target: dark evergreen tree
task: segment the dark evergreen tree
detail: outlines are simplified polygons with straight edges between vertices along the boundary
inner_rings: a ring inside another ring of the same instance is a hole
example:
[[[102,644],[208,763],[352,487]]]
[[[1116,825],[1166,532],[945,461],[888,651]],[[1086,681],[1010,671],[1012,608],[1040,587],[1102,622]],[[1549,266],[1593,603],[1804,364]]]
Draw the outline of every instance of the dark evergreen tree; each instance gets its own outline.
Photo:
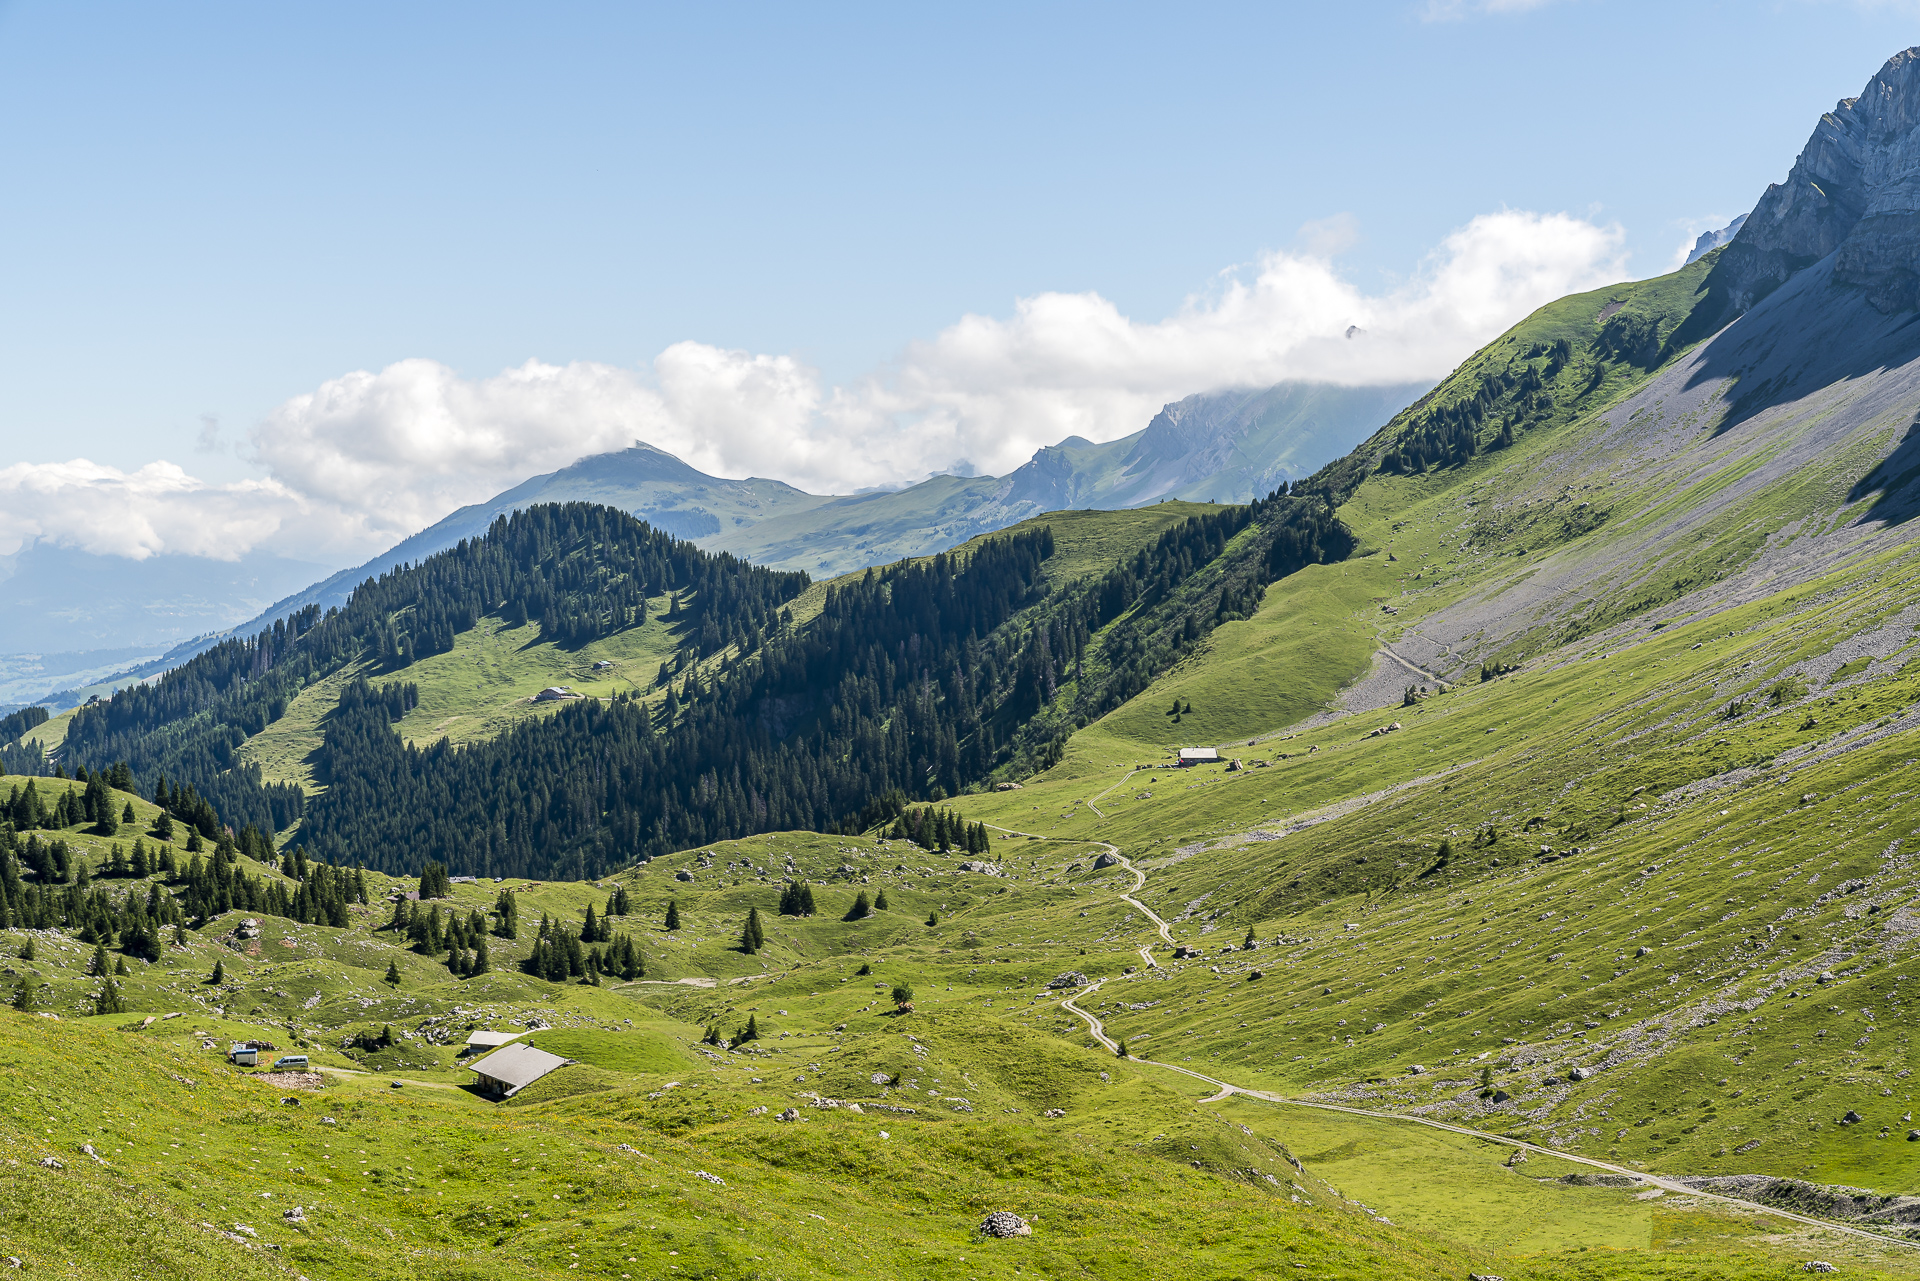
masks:
[[[216,963],[207,981],[212,985],[218,986],[224,984],[224,964],[223,959],[216,959]]]
[[[884,887],[877,892],[873,902],[873,908],[877,911],[889,910],[889,906]]]
[[[389,985],[398,986],[401,981],[401,975],[397,967],[397,961],[390,960],[384,979]]]
[[[677,931],[681,926],[681,920],[677,900],[670,900],[664,923],[664,928],[669,931]]]
[[[741,943],[741,950],[748,955],[755,955],[764,945],[764,934],[757,907],[751,907],[743,929]]]
[[[94,1011],[96,1015],[118,1014],[124,1012],[124,1006],[120,990],[112,979],[108,978],[95,996]]]
[[[860,890],[857,895],[854,903],[842,919],[849,921],[855,921],[864,919],[872,915],[873,908],[865,890]]]
[[[26,1013],[33,1013],[37,1008],[35,988],[28,976],[22,975],[17,980],[12,998],[12,1006],[15,1010]]]

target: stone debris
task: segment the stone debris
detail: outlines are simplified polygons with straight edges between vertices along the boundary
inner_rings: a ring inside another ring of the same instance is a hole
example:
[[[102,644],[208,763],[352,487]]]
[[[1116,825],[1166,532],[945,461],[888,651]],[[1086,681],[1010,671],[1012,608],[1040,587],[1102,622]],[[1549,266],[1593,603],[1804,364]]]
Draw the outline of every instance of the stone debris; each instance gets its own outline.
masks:
[[[998,1238],[1008,1238],[1031,1235],[1032,1229],[1024,1219],[1008,1211],[997,1211],[988,1215],[981,1224],[979,1230],[982,1235]]]
[[[1104,851],[1093,860],[1093,870],[1102,870],[1109,867],[1117,866],[1121,863],[1119,857],[1111,852]]]
[[[1002,875],[1002,871],[997,865],[990,862],[977,860],[971,860],[960,863],[959,871],[966,873],[973,873],[996,877]]]
[[[1837,1271],[1836,1266],[1829,1262],[1821,1260],[1810,1260],[1804,1263],[1801,1270],[1806,1273],[1832,1273]]]
[[[801,1119],[801,1115],[797,1109],[789,1107],[777,1115],[776,1120],[780,1122],[796,1122]]]
[[[62,1170],[65,1168],[63,1163],[56,1158],[50,1156],[42,1159],[39,1164],[46,1168],[54,1170]]]
[[[760,1105],[748,1110],[747,1115],[752,1116],[758,1116],[766,1114],[770,1109],[765,1105]]]
[[[1047,989],[1054,990],[1086,986],[1091,981],[1086,974],[1076,971],[1070,971],[1060,974],[1048,982]]]
[[[308,1217],[302,1207],[296,1205],[283,1212],[283,1219],[291,1224],[303,1224],[307,1222]]]
[[[726,1186],[725,1180],[704,1170],[698,1170],[693,1172],[695,1177],[716,1185],[722,1186]]]
[[[82,1143],[79,1148],[81,1152],[100,1164],[106,1164],[104,1158],[100,1156],[91,1143]]]
[[[1050,1119],[1056,1119],[1063,1118],[1066,1114],[1064,1109],[1056,1108],[1052,1108],[1043,1112],[1043,1117]]]
[[[1018,790],[1023,790],[1023,785],[1011,781],[996,783],[994,789],[997,792],[1006,792]]]

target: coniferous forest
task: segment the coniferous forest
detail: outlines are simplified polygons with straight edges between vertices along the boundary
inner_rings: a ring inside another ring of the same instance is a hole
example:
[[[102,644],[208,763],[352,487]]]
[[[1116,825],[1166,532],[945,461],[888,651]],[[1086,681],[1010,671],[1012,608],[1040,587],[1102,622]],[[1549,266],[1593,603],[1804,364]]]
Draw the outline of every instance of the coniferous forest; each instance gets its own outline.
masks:
[[[297,820],[307,853],[327,863],[411,874],[431,859],[463,874],[582,878],[698,843],[777,829],[854,830],[900,821],[908,801],[936,801],[987,781],[996,771],[1026,772],[1053,763],[1069,733],[1136,694],[1225,620],[1250,616],[1270,579],[1351,550],[1326,493],[1301,491],[1184,520],[1104,573],[1055,584],[1046,575],[1054,537],[1045,525],[986,539],[969,549],[872,570],[829,589],[820,615],[797,627],[785,607],[808,581],[706,553],[613,509],[578,503],[535,507],[502,518],[482,537],[363,585],[343,610],[302,612],[251,639],[223,642],[160,680],[81,711],[67,736],[66,760],[117,767],[141,792],[199,807],[180,816],[192,827],[281,830]],[[695,654],[724,657],[667,680],[665,698],[581,702],[468,746],[404,743],[391,726],[418,702],[418,690],[396,674],[491,614],[567,645],[648,622],[648,597],[671,596],[676,625]],[[375,677],[351,682],[323,726],[326,791],[310,799],[235,761],[239,745],[282,715],[298,690],[352,662],[369,662]]]

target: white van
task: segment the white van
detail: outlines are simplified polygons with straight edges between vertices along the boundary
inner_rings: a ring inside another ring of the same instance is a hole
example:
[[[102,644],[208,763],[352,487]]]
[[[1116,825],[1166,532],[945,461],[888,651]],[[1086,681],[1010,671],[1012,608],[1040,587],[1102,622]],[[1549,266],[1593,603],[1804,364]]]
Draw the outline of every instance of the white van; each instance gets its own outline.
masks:
[[[304,1071],[309,1069],[309,1060],[307,1055],[283,1055],[273,1061],[272,1070],[279,1071]]]

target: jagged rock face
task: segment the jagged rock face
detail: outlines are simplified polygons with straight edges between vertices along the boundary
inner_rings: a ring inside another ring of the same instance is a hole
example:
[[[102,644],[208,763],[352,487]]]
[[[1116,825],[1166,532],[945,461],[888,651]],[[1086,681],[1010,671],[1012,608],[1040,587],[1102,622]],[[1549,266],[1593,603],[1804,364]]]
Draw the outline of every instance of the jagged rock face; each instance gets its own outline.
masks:
[[[1891,57],[1858,97],[1844,100],[1822,118],[1784,183],[1770,185],[1723,255],[1715,272],[1736,310],[1744,310],[1792,274],[1833,253],[1836,283],[1863,288],[1872,304],[1885,314],[1920,305],[1920,47]]]

